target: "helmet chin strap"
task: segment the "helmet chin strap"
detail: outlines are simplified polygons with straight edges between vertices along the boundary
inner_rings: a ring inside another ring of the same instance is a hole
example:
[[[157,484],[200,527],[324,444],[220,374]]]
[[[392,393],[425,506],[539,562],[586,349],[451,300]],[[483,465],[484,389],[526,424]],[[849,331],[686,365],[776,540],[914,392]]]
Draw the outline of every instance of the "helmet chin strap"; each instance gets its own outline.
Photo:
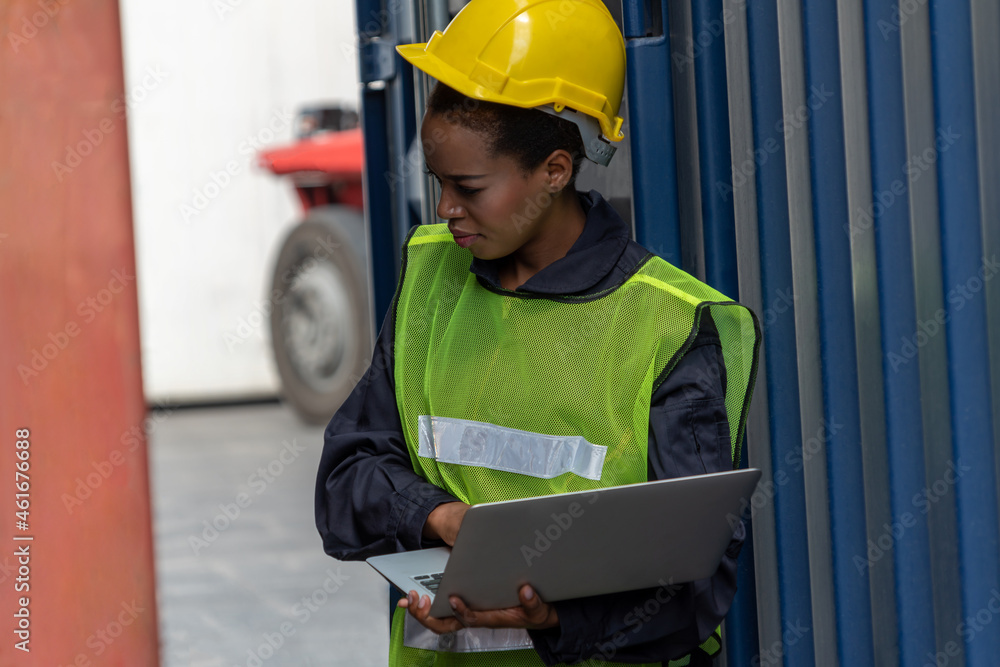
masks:
[[[607,166],[618,148],[604,138],[601,132],[599,123],[596,119],[568,107],[562,107],[558,112],[553,104],[535,107],[541,111],[573,123],[579,128],[587,158],[598,165]]]

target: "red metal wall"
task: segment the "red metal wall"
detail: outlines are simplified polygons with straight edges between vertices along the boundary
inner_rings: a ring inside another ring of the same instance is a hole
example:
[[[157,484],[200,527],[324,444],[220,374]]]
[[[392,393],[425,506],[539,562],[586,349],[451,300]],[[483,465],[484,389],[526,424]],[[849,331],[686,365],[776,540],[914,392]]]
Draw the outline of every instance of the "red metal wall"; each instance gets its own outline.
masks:
[[[156,665],[158,661],[152,543],[142,389],[119,14],[116,0],[0,0],[0,379],[0,648],[0,665]],[[15,478],[18,452],[28,451],[28,516],[17,516]],[[30,653],[15,648],[21,603],[27,602]],[[17,550],[28,546],[28,576],[19,573]],[[28,429],[29,438],[18,438],[18,429]],[[16,524],[27,517],[26,531]]]

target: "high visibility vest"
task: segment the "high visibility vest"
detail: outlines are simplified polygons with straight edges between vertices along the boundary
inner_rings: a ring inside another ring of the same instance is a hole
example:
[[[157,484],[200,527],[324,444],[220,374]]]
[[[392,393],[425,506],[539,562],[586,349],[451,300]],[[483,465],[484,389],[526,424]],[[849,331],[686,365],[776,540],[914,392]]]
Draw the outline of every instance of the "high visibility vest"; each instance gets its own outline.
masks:
[[[417,474],[469,504],[586,490],[647,481],[647,446],[651,397],[694,340],[704,308],[709,308],[721,339],[726,377],[726,401],[733,457],[737,461],[755,374],[759,330],[753,313],[656,256],[651,255],[618,287],[585,297],[536,295],[483,286],[469,270],[473,255],[455,243],[445,224],[415,226],[404,249],[399,286],[394,301],[394,375],[397,406],[412,465]],[[431,636],[437,650],[410,647],[428,639],[404,642],[404,636],[420,633],[404,626],[405,610],[395,610],[390,655],[391,665],[450,665],[494,667],[543,665],[522,630],[519,641],[506,630],[465,642],[464,646],[528,646],[522,649],[452,652],[448,646],[463,645],[461,638]]]

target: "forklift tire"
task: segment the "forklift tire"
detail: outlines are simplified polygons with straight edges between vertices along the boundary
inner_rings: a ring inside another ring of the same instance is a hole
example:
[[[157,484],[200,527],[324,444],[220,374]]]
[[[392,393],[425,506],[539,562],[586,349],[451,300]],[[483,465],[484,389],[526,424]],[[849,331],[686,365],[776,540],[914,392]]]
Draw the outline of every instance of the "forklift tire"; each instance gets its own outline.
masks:
[[[363,375],[370,361],[373,344],[373,316],[370,302],[367,254],[367,237],[363,213],[347,207],[328,206],[312,209],[304,220],[288,234],[279,253],[272,280],[271,341],[284,398],[304,421],[311,424],[326,424]]]

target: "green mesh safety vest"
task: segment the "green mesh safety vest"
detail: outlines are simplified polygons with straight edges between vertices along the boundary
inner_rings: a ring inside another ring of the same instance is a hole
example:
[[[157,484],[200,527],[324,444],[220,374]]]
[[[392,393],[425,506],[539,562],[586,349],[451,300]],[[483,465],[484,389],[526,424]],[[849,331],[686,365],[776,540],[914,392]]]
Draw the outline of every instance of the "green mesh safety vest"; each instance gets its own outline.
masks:
[[[485,288],[469,270],[473,254],[455,244],[446,224],[415,226],[404,248],[400,281],[394,304],[394,375],[397,405],[412,465],[417,474],[469,504],[576,491],[647,481],[647,449],[651,396],[694,341],[703,309],[709,307],[721,339],[726,375],[726,402],[734,462],[739,462],[739,451],[755,375],[759,330],[752,312],[652,254],[624,283],[614,289],[584,297],[543,296]],[[389,664],[405,666],[520,667],[543,664],[533,649],[461,653],[447,653],[402,646],[403,609],[395,610]],[[527,444],[498,456],[481,454],[489,448],[477,426],[464,435],[456,458],[428,456],[426,436],[421,456],[421,425],[426,433],[429,417],[464,421],[525,434]],[[535,473],[536,455],[543,450],[569,466]],[[581,476],[573,463],[583,459],[599,475]],[[715,654],[719,639],[713,635],[702,649]],[[594,660],[593,665],[616,664]]]

